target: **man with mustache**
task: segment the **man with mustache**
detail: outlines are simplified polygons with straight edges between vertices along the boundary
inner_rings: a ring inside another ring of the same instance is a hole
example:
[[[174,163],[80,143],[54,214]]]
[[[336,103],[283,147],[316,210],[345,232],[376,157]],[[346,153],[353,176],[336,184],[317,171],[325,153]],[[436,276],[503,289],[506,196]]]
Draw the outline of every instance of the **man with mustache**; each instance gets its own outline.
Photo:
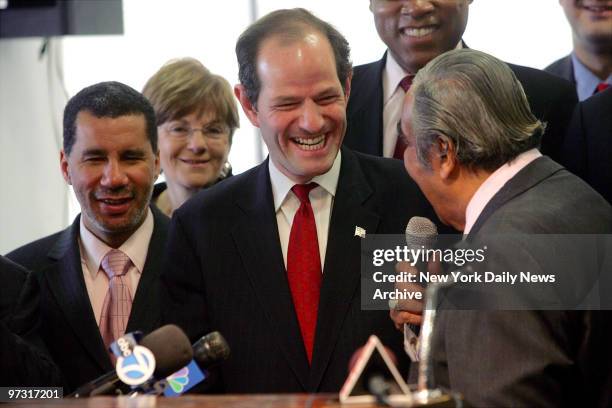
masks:
[[[352,85],[352,92],[347,109],[348,123],[347,136],[344,143],[349,147],[362,152],[379,156],[401,159],[405,147],[397,136],[396,125],[400,118],[403,97],[414,75],[433,58],[452,49],[467,47],[462,38],[468,19],[469,10],[472,0],[370,0],[369,5],[379,37],[389,48],[379,61],[355,67]],[[509,64],[523,86],[531,108],[537,118],[547,123],[546,133],[542,141],[542,152],[559,161],[560,147],[573,109],[577,101],[574,89],[568,82],[554,76],[532,68]]]
[[[549,66],[545,70],[569,81],[575,85],[579,100],[583,101],[591,96],[612,86],[612,0],[559,0],[572,29],[573,39],[573,50],[571,54],[558,60]]]
[[[116,82],[102,82],[86,88],[69,100],[64,111],[63,147],[60,154],[60,167],[64,178],[73,188],[82,212],[67,229],[24,246],[10,253],[7,257],[33,271],[25,289],[40,295],[40,313],[39,335],[62,373],[66,393],[87,382],[113,369],[108,349],[109,344],[126,332],[138,330],[147,332],[157,327],[159,315],[159,297],[158,280],[161,259],[167,231],[168,218],[149,204],[154,182],[159,173],[159,158],[157,144],[157,130],[153,108],[141,94],[126,85]],[[25,296],[19,306],[20,312],[24,313],[37,298]],[[28,331],[29,327],[20,327],[21,331]]]

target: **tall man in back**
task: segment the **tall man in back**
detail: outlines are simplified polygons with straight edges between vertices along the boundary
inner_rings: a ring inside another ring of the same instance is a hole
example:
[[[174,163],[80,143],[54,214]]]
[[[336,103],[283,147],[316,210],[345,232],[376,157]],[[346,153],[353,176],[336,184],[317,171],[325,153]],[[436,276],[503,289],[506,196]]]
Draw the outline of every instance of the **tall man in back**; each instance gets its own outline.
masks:
[[[572,30],[573,49],[570,55],[565,56],[545,68],[546,71],[565,79],[575,85],[579,100],[582,101],[612,86],[612,0],[559,0]]]
[[[168,218],[149,204],[154,182],[159,173],[159,159],[157,145],[157,131],[153,109],[147,100],[132,88],[118,82],[104,82],[85,88],[69,100],[64,112],[63,148],[60,155],[60,167],[66,182],[72,186],[83,211],[67,229],[24,246],[10,253],[8,257],[33,271],[25,289],[31,293],[40,293],[40,313],[39,334],[63,374],[66,392],[113,369],[108,349],[111,342],[125,333],[137,330],[150,331],[159,325],[159,278],[162,254],[168,227]],[[31,299],[26,298],[20,307],[27,309]]]
[[[415,74],[432,59],[443,53],[456,48],[467,48],[462,39],[467,23],[471,0],[369,0],[370,7],[378,34],[388,48],[381,60],[356,67],[354,72],[351,98],[347,109],[348,123],[346,146],[365,153],[401,159],[404,146],[397,136],[396,126],[400,118],[403,97]],[[535,69],[509,64],[523,86],[532,110],[537,117],[548,124],[542,143],[542,151],[554,159],[559,160],[559,152],[572,111],[577,101],[574,89],[567,81]]]
[[[222,366],[220,386],[226,392],[338,392],[345,378],[351,354],[374,333],[399,354],[403,348],[386,311],[362,311],[360,303],[360,239],[366,233],[401,233],[411,215],[427,215],[431,211],[413,182],[404,173],[400,162],[362,155],[341,147],[346,128],[346,106],[351,88],[351,66],[347,41],[333,27],[302,9],[276,11],[255,22],[240,36],[236,48],[239,66],[240,84],[235,87],[235,93],[249,119],[260,131],[269,151],[269,157],[263,164],[200,193],[173,215],[167,253],[169,261],[162,277],[172,301],[167,321],[179,323],[193,339],[209,331],[218,330],[227,338],[233,357]]]

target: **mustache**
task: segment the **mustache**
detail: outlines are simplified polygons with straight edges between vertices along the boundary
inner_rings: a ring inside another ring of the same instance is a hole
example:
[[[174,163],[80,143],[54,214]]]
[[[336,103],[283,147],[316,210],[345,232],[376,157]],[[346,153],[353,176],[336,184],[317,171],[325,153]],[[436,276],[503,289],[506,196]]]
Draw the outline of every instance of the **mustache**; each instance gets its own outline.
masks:
[[[97,189],[93,194],[94,198],[99,199],[118,199],[135,198],[135,193],[132,188],[122,186],[115,188],[107,188]]]

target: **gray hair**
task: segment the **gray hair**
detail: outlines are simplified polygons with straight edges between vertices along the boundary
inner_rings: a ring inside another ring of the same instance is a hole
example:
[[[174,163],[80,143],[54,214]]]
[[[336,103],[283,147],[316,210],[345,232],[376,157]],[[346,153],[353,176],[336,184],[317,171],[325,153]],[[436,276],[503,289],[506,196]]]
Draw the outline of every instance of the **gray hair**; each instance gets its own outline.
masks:
[[[523,88],[508,65],[494,57],[479,51],[467,49],[448,51],[430,61],[416,76],[410,91],[413,96],[411,127],[415,138],[417,158],[425,167],[430,168],[429,153],[432,146],[441,138],[454,146],[458,162],[471,169],[481,169],[492,171],[526,151],[538,146],[546,126],[531,113]]]

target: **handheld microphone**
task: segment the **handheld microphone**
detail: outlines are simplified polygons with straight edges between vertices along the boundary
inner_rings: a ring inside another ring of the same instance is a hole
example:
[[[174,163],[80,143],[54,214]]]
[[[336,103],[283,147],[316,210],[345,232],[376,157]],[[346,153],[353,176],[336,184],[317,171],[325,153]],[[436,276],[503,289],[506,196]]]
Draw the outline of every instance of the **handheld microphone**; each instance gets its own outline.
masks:
[[[151,351],[155,359],[155,369],[153,375],[154,378],[164,378],[181,368],[191,360],[193,356],[193,352],[188,339],[184,332],[176,326],[172,325],[166,325],[152,332],[143,338],[139,345]],[[116,369],[80,387],[70,396],[76,398],[103,395],[111,395],[124,393],[125,385],[119,378]]]
[[[195,343],[193,345],[193,350],[194,358],[201,368],[209,368],[219,363],[228,359],[230,355],[230,348],[223,336],[218,331],[214,331],[204,336]]]
[[[406,227],[405,236],[407,247],[412,250],[421,250],[426,251],[434,247],[436,243],[438,234],[437,228],[434,223],[427,218],[416,216],[410,219]],[[404,324],[404,341],[406,352],[410,355],[412,360],[416,361],[420,359],[416,347],[417,341],[421,328],[419,325],[411,324]],[[416,262],[417,271],[428,269],[428,264],[425,262]]]

